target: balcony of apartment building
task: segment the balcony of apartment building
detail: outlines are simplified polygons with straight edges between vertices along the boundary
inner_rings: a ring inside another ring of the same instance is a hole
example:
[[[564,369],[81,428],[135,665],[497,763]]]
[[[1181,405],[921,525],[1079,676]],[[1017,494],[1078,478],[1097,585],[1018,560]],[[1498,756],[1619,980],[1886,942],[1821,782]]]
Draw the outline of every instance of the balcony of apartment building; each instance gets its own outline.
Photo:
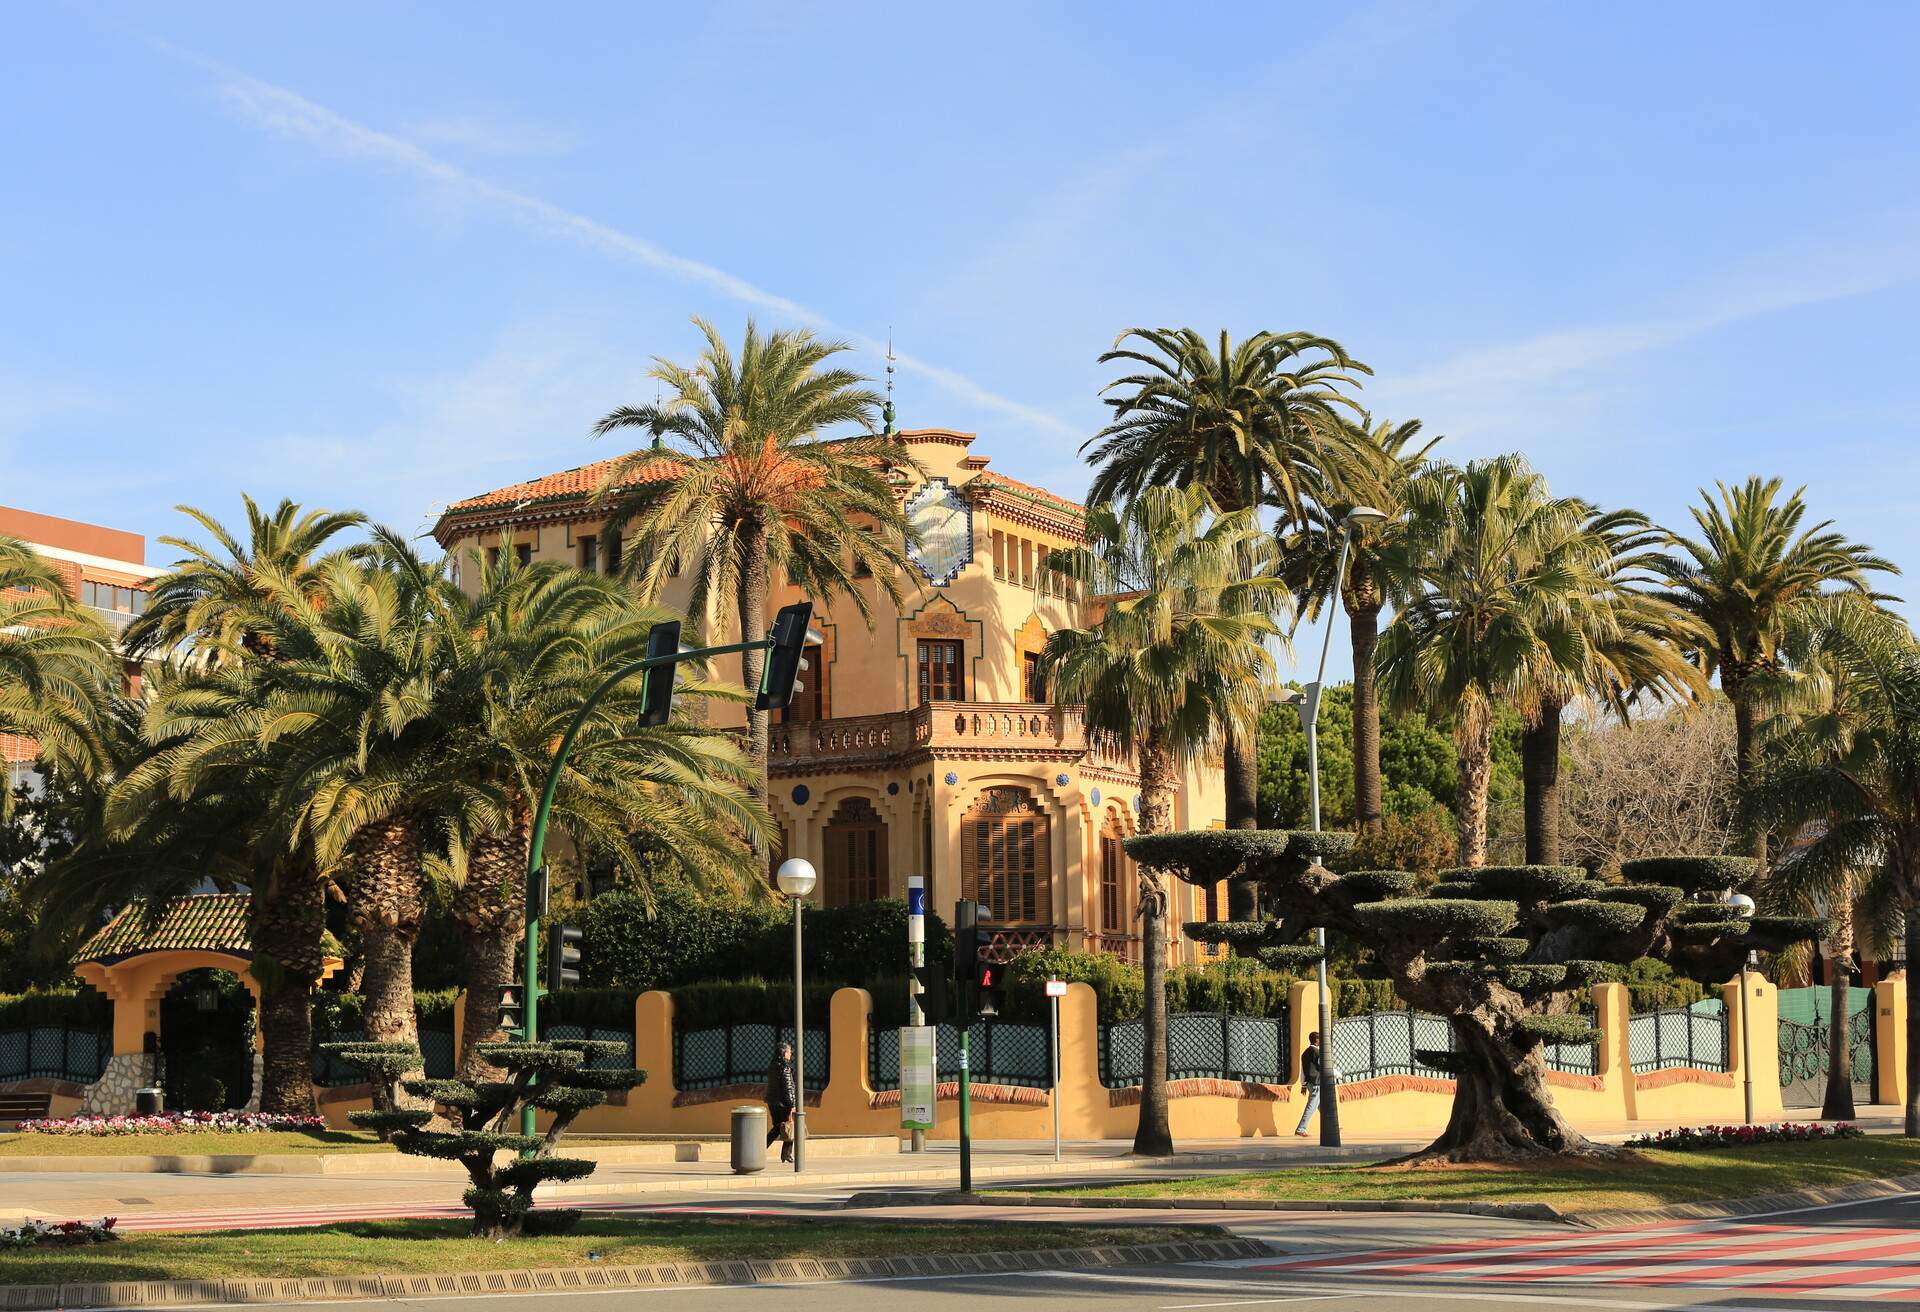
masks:
[[[906,710],[870,715],[784,722],[771,725],[769,750],[773,770],[797,773],[824,767],[878,766],[916,756],[939,756],[942,752],[1028,754],[1089,764],[1134,783],[1138,778],[1132,757],[1087,732],[1082,709],[1041,702],[999,702],[928,700]]]

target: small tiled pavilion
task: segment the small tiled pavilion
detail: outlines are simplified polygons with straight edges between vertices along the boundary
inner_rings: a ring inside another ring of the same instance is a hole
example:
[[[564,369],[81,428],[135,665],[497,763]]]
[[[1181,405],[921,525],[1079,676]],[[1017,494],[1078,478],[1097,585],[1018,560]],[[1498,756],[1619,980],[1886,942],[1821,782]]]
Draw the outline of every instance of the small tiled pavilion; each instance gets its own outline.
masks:
[[[85,1089],[79,1110],[95,1114],[127,1114],[135,1108],[135,1091],[151,1082],[156,1074],[155,1044],[161,1040],[161,1000],[184,972],[211,967],[236,973],[253,997],[257,1013],[261,988],[250,972],[252,957],[248,894],[208,894],[174,899],[153,918],[142,903],[128,906],[84,944],[74,958],[76,976],[105,995],[113,1003],[112,1055],[100,1079]],[[257,1109],[262,1082],[262,1055],[256,1026],[251,1109]],[[341,968],[341,959],[327,958],[322,978]]]

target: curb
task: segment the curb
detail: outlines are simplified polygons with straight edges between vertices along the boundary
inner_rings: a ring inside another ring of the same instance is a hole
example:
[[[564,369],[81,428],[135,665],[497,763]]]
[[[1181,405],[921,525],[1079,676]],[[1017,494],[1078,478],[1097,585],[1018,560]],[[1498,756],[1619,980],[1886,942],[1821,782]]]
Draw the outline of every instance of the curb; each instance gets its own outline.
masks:
[[[955,1191],[934,1194],[871,1190],[851,1196],[841,1205],[846,1208],[964,1205],[1022,1207],[1148,1210],[1198,1210],[1268,1212],[1326,1212],[1455,1214],[1578,1224],[1573,1217],[1545,1203],[1428,1203],[1399,1200],[1304,1200],[1053,1196],[1048,1194],[966,1194]]]
[[[1563,1218],[1569,1224],[1589,1228],[1614,1228],[1676,1220],[1727,1218],[1893,1197],[1920,1191],[1920,1174],[1859,1183],[1756,1196],[1746,1199],[1672,1205],[1645,1209],[1610,1209],[1565,1214]]]
[[[1269,1256],[1273,1250],[1264,1242],[1239,1237],[1147,1245],[865,1259],[741,1260],[637,1266],[605,1266],[407,1275],[108,1282],[10,1287],[0,1291],[0,1307],[7,1312],[49,1312],[53,1310],[386,1299],[711,1286],[737,1286],[1014,1273],[1050,1269],[1198,1262]]]

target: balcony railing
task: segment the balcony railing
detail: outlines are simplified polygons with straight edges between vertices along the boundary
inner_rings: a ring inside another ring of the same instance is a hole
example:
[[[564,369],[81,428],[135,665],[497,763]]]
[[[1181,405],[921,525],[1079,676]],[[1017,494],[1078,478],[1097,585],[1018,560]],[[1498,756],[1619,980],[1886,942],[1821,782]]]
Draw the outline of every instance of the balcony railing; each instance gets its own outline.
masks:
[[[1078,707],[1062,708],[1043,703],[1003,703],[942,701],[925,703],[905,711],[771,726],[769,752],[776,764],[842,763],[884,759],[912,749],[1029,749],[1086,755],[1091,763],[1123,772],[1133,771],[1132,759],[1086,733],[1083,714]]]

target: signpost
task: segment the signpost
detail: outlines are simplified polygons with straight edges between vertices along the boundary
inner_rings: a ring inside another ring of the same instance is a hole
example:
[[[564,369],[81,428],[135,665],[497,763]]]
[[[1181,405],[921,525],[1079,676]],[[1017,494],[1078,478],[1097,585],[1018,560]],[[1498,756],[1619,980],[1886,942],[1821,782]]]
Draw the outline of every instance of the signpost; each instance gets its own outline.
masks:
[[[1049,1097],[1052,1111],[1054,1158],[1056,1162],[1061,1161],[1061,1143],[1059,1093],[1061,1061],[1060,1052],[1060,1003],[1067,990],[1067,981],[1049,978],[1045,983],[1045,994],[1049,1000],[1051,1017],[1051,1085]]]
[[[924,1108],[913,1095],[919,1091],[920,1063],[916,1046],[914,1062],[909,1063],[909,1035],[904,1030],[900,1037],[901,1107],[902,1127],[911,1130],[911,1152],[925,1152],[925,1132],[934,1128],[934,1104],[938,1074],[926,1083]],[[907,938],[910,967],[925,966],[925,881],[922,875],[909,875],[907,882]],[[911,970],[908,979],[909,1003],[909,1026],[915,1029],[926,1028],[929,1070],[933,1065],[933,1029],[926,1026],[920,999],[920,985]]]

